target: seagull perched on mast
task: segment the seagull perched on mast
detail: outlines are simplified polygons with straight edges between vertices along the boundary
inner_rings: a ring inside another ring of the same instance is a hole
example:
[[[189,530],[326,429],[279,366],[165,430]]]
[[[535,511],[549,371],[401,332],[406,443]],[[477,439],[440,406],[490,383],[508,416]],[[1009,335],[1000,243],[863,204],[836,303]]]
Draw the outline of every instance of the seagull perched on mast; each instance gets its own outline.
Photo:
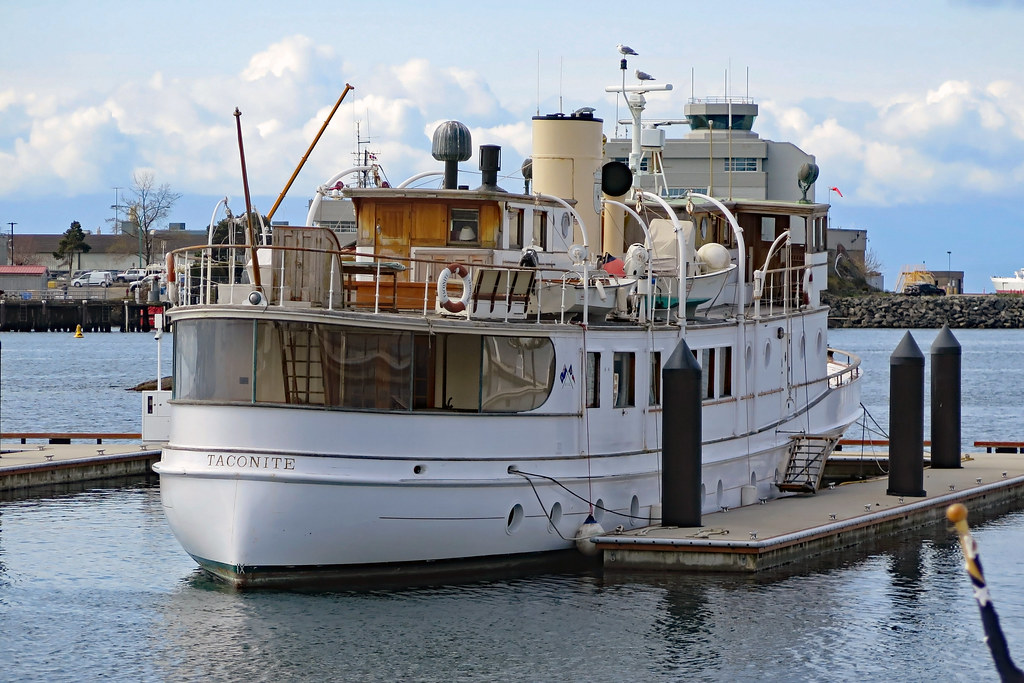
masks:
[[[638,69],[634,71],[636,78],[641,81],[651,81],[656,80],[654,77],[647,73]]]
[[[638,55],[638,53],[630,47],[622,44],[618,44],[617,48],[620,54],[625,55]]]

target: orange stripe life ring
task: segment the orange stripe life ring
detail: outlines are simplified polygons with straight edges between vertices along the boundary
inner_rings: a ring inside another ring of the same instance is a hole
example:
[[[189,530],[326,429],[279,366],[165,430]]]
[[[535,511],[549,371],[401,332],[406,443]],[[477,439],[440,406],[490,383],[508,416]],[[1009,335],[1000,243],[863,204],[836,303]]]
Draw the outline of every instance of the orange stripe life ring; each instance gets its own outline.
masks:
[[[437,296],[438,302],[442,308],[451,313],[458,313],[465,310],[470,300],[472,284],[468,269],[465,265],[458,263],[452,263],[439,273],[437,284]],[[448,282],[453,275],[461,278],[462,292],[459,300],[452,300],[447,291]]]

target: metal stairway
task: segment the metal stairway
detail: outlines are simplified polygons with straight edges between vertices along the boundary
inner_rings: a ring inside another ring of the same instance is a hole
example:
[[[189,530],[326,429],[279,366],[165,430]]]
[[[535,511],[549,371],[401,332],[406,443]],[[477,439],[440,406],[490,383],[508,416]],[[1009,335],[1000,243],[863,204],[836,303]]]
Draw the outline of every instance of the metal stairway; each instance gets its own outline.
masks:
[[[783,480],[775,485],[782,492],[815,493],[819,486],[825,469],[825,462],[839,441],[839,436],[819,434],[799,434],[791,436],[790,454]]]

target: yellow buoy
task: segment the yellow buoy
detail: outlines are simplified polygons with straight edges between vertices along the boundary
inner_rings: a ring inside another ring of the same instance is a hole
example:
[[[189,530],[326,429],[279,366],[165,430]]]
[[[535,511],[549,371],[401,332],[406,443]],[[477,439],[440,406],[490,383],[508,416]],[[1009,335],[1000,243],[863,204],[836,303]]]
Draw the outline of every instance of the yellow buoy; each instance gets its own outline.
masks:
[[[78,324],[76,330],[74,337],[77,338],[83,338],[82,328],[80,324]]]

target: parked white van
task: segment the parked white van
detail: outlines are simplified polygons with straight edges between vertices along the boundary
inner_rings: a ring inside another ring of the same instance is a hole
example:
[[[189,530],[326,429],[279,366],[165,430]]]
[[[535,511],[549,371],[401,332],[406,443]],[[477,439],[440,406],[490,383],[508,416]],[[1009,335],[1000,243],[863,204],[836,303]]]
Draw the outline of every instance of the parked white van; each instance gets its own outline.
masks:
[[[76,287],[80,287],[84,285],[89,286],[96,286],[107,287],[112,284],[112,277],[109,271],[95,270],[97,271],[91,271],[80,276],[72,281],[72,285]]]

